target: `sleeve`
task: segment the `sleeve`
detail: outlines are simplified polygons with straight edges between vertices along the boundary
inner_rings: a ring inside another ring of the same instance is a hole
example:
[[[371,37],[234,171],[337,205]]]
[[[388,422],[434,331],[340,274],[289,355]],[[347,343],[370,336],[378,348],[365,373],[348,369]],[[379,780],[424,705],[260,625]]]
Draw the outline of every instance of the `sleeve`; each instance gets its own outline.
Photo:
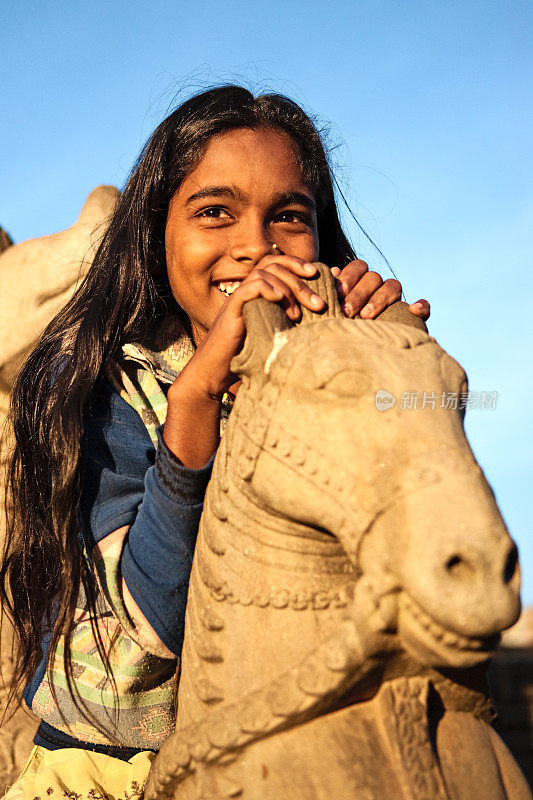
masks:
[[[91,552],[96,544],[118,528],[130,526],[121,555],[120,570],[131,595],[158,636],[173,653],[179,654],[182,646],[185,610],[191,565],[205,491],[210,477],[213,458],[202,469],[192,470],[184,467],[166,446],[159,428],[157,454],[141,419],[135,410],[106,385],[93,406],[86,422],[84,486],[80,511],[82,530],[87,547]]]

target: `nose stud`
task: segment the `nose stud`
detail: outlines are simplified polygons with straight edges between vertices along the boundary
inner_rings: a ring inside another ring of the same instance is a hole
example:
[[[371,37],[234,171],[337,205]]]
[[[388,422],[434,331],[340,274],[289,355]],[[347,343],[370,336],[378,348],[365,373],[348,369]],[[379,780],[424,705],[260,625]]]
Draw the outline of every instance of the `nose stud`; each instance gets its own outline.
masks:
[[[272,243],[272,249],[276,251],[278,251],[280,250],[279,246],[275,243]]]

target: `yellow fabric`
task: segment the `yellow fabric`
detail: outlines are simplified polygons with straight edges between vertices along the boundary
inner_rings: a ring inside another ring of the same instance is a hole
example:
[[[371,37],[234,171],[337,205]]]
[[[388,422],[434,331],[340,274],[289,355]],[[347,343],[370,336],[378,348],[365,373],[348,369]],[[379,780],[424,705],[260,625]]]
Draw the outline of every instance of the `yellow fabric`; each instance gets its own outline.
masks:
[[[157,755],[150,751],[140,752],[127,761],[82,749],[68,748],[52,751],[35,745],[29,759],[18,779],[4,796],[4,800],[63,800],[68,797],[72,800],[138,800],[142,798],[151,763]]]

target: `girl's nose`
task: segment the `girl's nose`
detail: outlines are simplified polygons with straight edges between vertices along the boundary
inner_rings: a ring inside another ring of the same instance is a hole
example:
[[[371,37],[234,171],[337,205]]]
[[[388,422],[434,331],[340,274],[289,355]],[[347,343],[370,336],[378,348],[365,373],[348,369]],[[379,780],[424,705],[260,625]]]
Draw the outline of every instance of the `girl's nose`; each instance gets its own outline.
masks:
[[[274,243],[270,235],[263,225],[249,225],[236,232],[230,246],[230,254],[233,259],[240,262],[246,262],[254,266],[265,256],[280,252],[279,248]]]

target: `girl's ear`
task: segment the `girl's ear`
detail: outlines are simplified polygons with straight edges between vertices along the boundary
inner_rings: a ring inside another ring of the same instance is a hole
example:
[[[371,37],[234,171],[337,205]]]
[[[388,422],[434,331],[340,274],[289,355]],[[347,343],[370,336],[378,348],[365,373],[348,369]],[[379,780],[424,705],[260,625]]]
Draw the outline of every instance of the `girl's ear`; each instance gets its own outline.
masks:
[[[245,375],[250,376],[253,372],[264,371],[265,364],[273,346],[275,333],[291,329],[293,325],[282,308],[278,304],[270,302],[263,298],[257,298],[246,303],[243,312],[247,334],[242,350],[233,359],[231,363],[231,371],[241,377]]]

